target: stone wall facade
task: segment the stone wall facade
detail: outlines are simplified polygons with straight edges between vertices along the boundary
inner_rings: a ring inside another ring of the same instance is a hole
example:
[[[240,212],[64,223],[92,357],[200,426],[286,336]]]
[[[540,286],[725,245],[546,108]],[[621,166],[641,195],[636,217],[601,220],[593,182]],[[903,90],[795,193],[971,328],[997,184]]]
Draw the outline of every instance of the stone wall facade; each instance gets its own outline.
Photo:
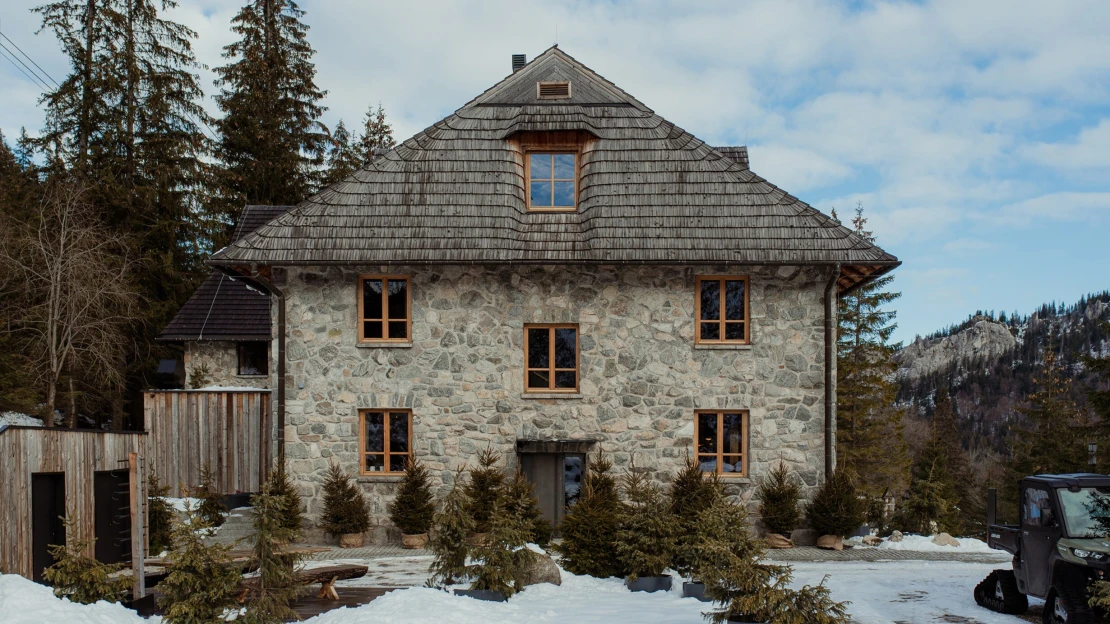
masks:
[[[185,343],[185,349],[183,361],[186,375],[185,388],[192,388],[198,371],[203,366],[206,379],[203,385],[210,386],[269,388],[271,378],[267,375],[238,375],[238,342],[228,341],[190,341]],[[275,363],[271,361],[270,370],[274,370]]]
[[[444,487],[452,481],[454,469],[474,461],[476,451],[489,445],[502,453],[509,468],[516,466],[515,444],[518,439],[596,439],[621,473],[634,464],[662,482],[669,480],[693,448],[695,409],[734,408],[750,410],[749,477],[725,479],[730,492],[750,502],[755,483],[780,457],[804,483],[807,495],[817,486],[823,472],[824,292],[827,270],[801,267],[482,267],[369,267],[276,269],[274,280],[287,296],[287,386],[286,459],[312,519],[319,515],[322,501],[321,484],[330,461],[336,461],[350,474],[359,474],[358,409],[395,407],[413,410],[413,450]],[[535,398],[524,393],[523,327],[525,323],[578,323],[580,339],[580,394],[563,398]],[[751,346],[709,347],[694,344],[695,276],[737,274],[750,276]],[[368,273],[412,276],[412,346],[368,348],[357,344],[357,277]],[[358,479],[369,495],[377,540],[388,534],[387,508],[398,476],[363,476]]]

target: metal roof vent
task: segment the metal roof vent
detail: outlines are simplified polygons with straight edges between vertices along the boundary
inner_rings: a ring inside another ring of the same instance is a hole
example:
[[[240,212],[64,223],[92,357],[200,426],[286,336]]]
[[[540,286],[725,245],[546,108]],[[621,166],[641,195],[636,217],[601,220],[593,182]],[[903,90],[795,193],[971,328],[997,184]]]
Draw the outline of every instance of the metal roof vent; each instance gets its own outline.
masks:
[[[537,82],[537,99],[571,99],[571,84],[568,80],[563,82]]]
[[[512,54],[512,69],[513,73],[520,70],[525,66],[527,62],[525,54]]]

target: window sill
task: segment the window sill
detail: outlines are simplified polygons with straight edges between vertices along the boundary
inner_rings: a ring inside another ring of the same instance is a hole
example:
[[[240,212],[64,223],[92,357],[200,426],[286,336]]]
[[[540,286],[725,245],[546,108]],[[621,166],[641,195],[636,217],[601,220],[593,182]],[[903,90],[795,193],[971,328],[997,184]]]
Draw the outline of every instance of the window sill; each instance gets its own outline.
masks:
[[[522,393],[520,396],[521,399],[580,399],[584,396],[580,393],[551,393],[532,392],[528,393]]]
[[[242,379],[269,379],[269,374],[249,375],[237,374],[236,377]]]
[[[743,351],[752,349],[753,345],[749,343],[747,344],[710,343],[693,344],[694,350],[739,350]]]
[[[404,478],[404,474],[383,474],[379,475],[361,475],[355,478],[358,483],[400,483]]]
[[[727,484],[731,483],[742,484],[750,484],[752,481],[750,476],[730,476],[727,474],[720,474],[719,477],[722,483]],[[703,476],[709,477],[708,476],[713,473],[703,473]]]
[[[362,342],[356,343],[356,347],[361,348],[412,348],[414,343],[410,341],[408,342]]]

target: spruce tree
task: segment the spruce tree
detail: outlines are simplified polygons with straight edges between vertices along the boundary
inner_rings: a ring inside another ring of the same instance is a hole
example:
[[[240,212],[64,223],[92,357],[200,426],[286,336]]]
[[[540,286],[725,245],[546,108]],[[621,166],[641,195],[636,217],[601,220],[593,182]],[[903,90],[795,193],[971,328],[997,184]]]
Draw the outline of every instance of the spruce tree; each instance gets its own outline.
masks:
[[[456,472],[451,490],[444,499],[440,510],[434,517],[434,530],[428,545],[434,556],[430,569],[432,575],[428,582],[431,587],[442,587],[458,582],[468,574],[466,564],[470,549],[468,538],[474,528],[474,521],[470,514],[471,506],[467,497],[467,489],[462,469]]]
[[[279,471],[275,471],[272,478],[263,485],[260,492],[251,498],[254,517],[253,528],[251,565],[259,570],[257,585],[247,594],[246,612],[242,619],[246,624],[278,624],[298,617],[290,605],[299,594],[295,579],[295,567],[299,560],[299,556],[284,552],[297,538],[299,529],[291,528],[289,518],[289,500],[286,492],[282,490],[282,480],[278,478]]]
[[[183,519],[173,522],[172,538],[175,548],[167,557],[171,564],[167,576],[159,585],[158,605],[163,611],[163,621],[169,624],[206,624],[223,621],[228,612],[239,606],[236,599],[241,578],[239,571],[232,563],[228,553],[230,546],[206,542],[202,537],[208,525],[199,511],[191,505],[186,505]]]
[[[546,547],[552,538],[553,529],[550,523],[543,517],[535,491],[534,485],[518,469],[512,478],[505,481],[502,488],[506,491],[507,511],[524,519],[530,528],[528,541],[538,545]]]
[[[904,500],[895,522],[902,530],[927,535],[931,534],[934,521],[939,530],[959,534],[953,523],[955,505],[947,475],[947,457],[942,454],[932,456],[928,464],[924,463],[927,458],[921,458],[914,466],[914,478]]]
[[[341,119],[332,132],[331,145],[327,158],[326,166],[327,170],[324,181],[324,185],[329,185],[344,179],[356,171],[364,164],[353,141],[350,133]]]
[[[400,483],[395,497],[388,507],[391,520],[404,534],[413,535],[426,534],[431,527],[434,519],[435,507],[430,482],[430,475],[427,469],[421,462],[410,459],[406,464],[404,479]]]
[[[895,311],[885,308],[901,295],[889,290],[894,277],[889,275],[872,281],[841,297],[838,304],[837,381],[837,453],[838,469],[846,471],[858,481],[862,490],[869,496],[879,496],[887,489],[901,492],[907,479],[908,458],[903,433],[901,411],[894,407],[898,388],[892,376],[897,366],[891,358],[901,345],[888,342],[896,328]],[[855,233],[871,243],[875,241],[867,229],[862,207],[857,207],[853,224]]]
[[[822,484],[806,508],[806,515],[809,525],[821,535],[845,536],[857,530],[864,522],[865,507],[859,498],[852,478],[845,472],[837,470]]]
[[[302,502],[300,496],[288,475],[283,464],[277,463],[271,473],[269,481],[271,494],[276,498],[280,511],[279,517],[283,528],[289,530],[293,536],[293,540],[299,539],[302,531],[306,524]]]
[[[490,446],[485,449],[478,451],[478,467],[471,470],[470,478],[467,485],[467,497],[471,506],[470,515],[474,520],[476,533],[486,533],[490,530],[493,508],[505,479],[503,471],[495,465],[500,461],[498,455]]]
[[[624,511],[624,505],[620,499],[615,479],[608,472],[613,466],[600,452],[597,457],[590,460],[582,489],[582,496],[570,509],[561,524],[562,542],[557,546],[563,567],[574,574],[585,574],[601,578],[626,576],[626,569],[616,549],[617,537]]]
[[[323,493],[323,508],[319,526],[329,534],[335,536],[365,533],[370,527],[370,518],[363,492],[343,471],[336,463],[332,463],[322,487]]]
[[[930,437],[914,462],[911,472],[911,483],[901,516],[906,529],[916,532],[927,532],[933,520],[941,530],[954,534],[962,534],[976,519],[972,516],[978,509],[971,489],[973,482],[969,459],[962,447],[953,405],[946,388],[941,387],[937,391],[930,429]]]
[[[209,527],[219,527],[224,523],[228,510],[223,501],[224,497],[222,491],[215,482],[215,477],[209,464],[205,464],[200,471],[200,483],[196,490],[197,497],[201,499],[198,512]]]
[[[372,106],[368,108],[363,125],[363,131],[358,140],[357,151],[361,159],[361,166],[373,162],[378,156],[392,148],[396,145],[391,125],[387,122],[383,107],[379,102],[376,111]]]
[[[72,514],[63,520],[67,537],[67,545],[51,545],[48,549],[55,562],[43,571],[43,578],[54,587],[54,594],[60,598],[67,598],[72,602],[83,604],[91,604],[101,600],[112,602],[120,602],[130,590],[132,585],[130,578],[122,576],[111,576],[125,567],[121,564],[104,564],[84,554],[92,549],[96,540],[79,539],[79,527],[72,519]]]
[[[173,545],[172,537],[174,514],[172,509],[166,499],[169,492],[169,486],[161,484],[153,469],[149,472],[147,484],[148,500],[147,512],[150,552],[159,553],[172,549]]]
[[[678,526],[676,517],[671,513],[671,505],[659,487],[650,481],[644,473],[636,471],[634,467],[625,475],[623,484],[627,502],[624,515],[617,533],[617,552],[630,580],[635,581],[639,577],[659,577],[672,563],[676,545]]]
[[[673,565],[674,569],[685,576],[690,576],[693,572],[693,554],[702,537],[698,532],[698,521],[700,514],[723,495],[723,486],[716,472],[704,473],[696,459],[687,454],[683,468],[675,475],[670,490],[671,514],[675,517],[677,538]]]
[[[530,553],[525,547],[531,538],[533,527],[530,518],[520,513],[530,505],[530,492],[520,488],[500,488],[491,513],[489,534],[470,551],[475,562],[467,568],[467,574],[474,579],[470,589],[494,591],[510,596],[524,588],[518,586],[516,580]]]
[[[250,0],[232,20],[232,29],[239,39],[225,47],[223,56],[229,63],[216,69],[218,93],[215,98],[223,117],[217,122],[219,137],[216,152],[221,164],[216,173],[218,192],[215,209],[227,222],[234,222],[244,204],[282,205],[299,203],[317,189],[321,181],[321,170],[329,141],[328,132],[319,119],[325,108],[320,103],[327,93],[315,85],[314,51],[308,40],[308,27],[303,21],[304,13],[293,0]]]
[[[800,516],[799,503],[801,495],[800,485],[790,474],[785,462],[780,460],[759,483],[758,494],[762,522],[767,532],[788,535],[798,526]]]

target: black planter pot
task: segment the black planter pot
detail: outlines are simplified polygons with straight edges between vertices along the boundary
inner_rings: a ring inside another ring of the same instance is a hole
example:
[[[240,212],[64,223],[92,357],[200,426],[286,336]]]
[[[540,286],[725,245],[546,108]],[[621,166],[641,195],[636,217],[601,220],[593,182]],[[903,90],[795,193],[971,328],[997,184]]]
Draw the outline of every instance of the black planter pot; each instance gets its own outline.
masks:
[[[705,586],[703,583],[689,582],[683,582],[683,597],[695,598],[696,599],[703,602],[712,602],[712,600],[705,596]]]
[[[500,592],[491,590],[470,590],[456,589],[452,591],[455,595],[468,597],[479,600],[499,602],[504,602],[508,600],[506,596]]]
[[[656,577],[639,577],[634,581],[627,579],[625,581],[626,587],[635,592],[644,592],[669,591],[672,584],[672,578],[668,575]]]
[[[743,624],[767,624],[764,622],[759,622],[750,619],[746,616],[730,616],[726,621],[730,623]]]

